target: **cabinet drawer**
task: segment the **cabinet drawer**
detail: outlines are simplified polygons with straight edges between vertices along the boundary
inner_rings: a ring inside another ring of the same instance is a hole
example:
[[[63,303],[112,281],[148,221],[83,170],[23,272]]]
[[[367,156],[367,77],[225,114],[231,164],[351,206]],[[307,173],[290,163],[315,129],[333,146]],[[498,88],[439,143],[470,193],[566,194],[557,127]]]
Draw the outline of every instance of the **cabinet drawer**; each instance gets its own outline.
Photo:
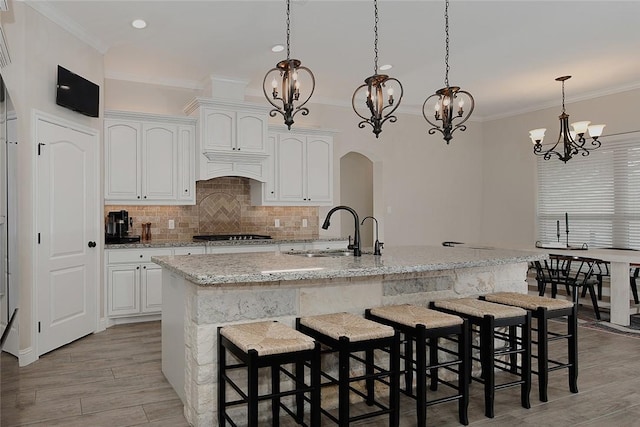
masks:
[[[205,247],[203,246],[193,246],[191,247],[182,247],[174,248],[174,255],[187,255],[204,254],[205,252]]]
[[[173,254],[173,250],[170,248],[158,248],[156,249],[133,249],[111,250],[107,251],[107,264],[128,263],[151,262],[151,256],[169,256]]]

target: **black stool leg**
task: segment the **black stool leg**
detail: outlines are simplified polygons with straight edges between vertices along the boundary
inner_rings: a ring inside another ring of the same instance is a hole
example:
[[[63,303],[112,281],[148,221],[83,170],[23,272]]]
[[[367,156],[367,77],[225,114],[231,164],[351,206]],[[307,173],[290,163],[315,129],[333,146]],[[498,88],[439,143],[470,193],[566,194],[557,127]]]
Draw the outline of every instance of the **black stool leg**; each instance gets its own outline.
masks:
[[[513,325],[508,327],[509,335],[509,345],[512,350],[517,348],[517,325]],[[516,374],[518,368],[517,357],[517,353],[513,352],[509,354],[509,367],[511,373]]]
[[[458,403],[459,417],[460,423],[464,425],[468,425],[469,386],[471,373],[471,348],[469,323],[467,319],[464,319],[461,333],[458,337],[458,357],[460,361],[458,384],[458,391],[461,396]]]
[[[321,412],[320,408],[321,404],[321,354],[319,342],[316,342],[311,362],[311,370],[310,374],[311,378],[311,385],[312,389],[311,394],[311,400],[310,404],[311,408],[311,414],[310,427],[320,427],[321,423]]]
[[[485,316],[480,327],[480,345],[482,372],[484,383],[485,411],[485,416],[489,418],[494,418],[494,404],[495,384],[494,367],[495,369],[494,352],[494,330],[495,326],[493,316]]]
[[[409,336],[405,336],[405,343],[404,347],[405,357],[404,361],[405,373],[405,392],[410,395],[413,393],[413,339]],[[416,343],[416,350],[418,346]]]
[[[248,379],[248,390],[247,394],[248,400],[248,427],[258,427],[258,362],[257,364],[258,354],[256,350],[252,349],[248,351],[248,366],[247,364],[248,372],[247,371]]]
[[[427,399],[426,392],[426,365],[426,348],[425,325],[417,325],[416,330],[416,400],[417,422],[418,427],[426,427],[426,413],[427,407],[426,403]]]
[[[298,389],[304,387],[304,362],[301,358],[297,358],[295,366],[295,374],[296,388]],[[304,401],[299,393],[295,395],[296,405],[296,421],[299,423],[304,420]],[[311,363],[315,363],[312,360]]]
[[[523,407],[529,409],[530,405],[531,373],[531,312],[527,311],[524,325],[522,325],[522,343],[524,351],[522,355],[522,378],[523,382],[521,386],[521,402]]]
[[[547,310],[543,307],[539,307],[536,311],[538,333],[537,340],[538,371],[539,387],[539,400],[543,402],[548,402],[548,397],[547,393],[548,383],[548,325]]]
[[[366,396],[367,394],[366,403],[369,406],[373,406],[375,398],[375,388],[374,379],[370,377],[374,374],[374,353],[372,349],[365,350],[365,364],[366,362],[365,371],[367,377],[369,377],[365,380]]]
[[[429,365],[433,366],[438,364],[438,346],[439,342],[438,337],[433,337],[429,339],[429,349],[430,353],[429,360]],[[439,378],[438,373],[438,369],[437,368],[433,369],[430,369],[430,390],[437,391]]]
[[[279,423],[280,397],[275,396],[271,399],[272,413],[272,427],[279,427]],[[271,366],[271,380],[272,394],[279,394],[280,390],[279,366]]]
[[[347,337],[340,337],[339,342],[338,358],[339,360],[339,373],[338,377],[339,383],[338,387],[339,389],[339,407],[338,411],[339,425],[341,427],[348,427],[349,423],[349,371],[350,355],[348,347],[349,341]]]
[[[399,394],[400,372],[400,335],[398,331],[395,331],[390,354],[390,389],[389,406],[391,410],[389,423],[390,427],[399,427]]]
[[[578,339],[577,316],[577,305],[575,303],[571,313],[568,317],[568,335],[571,335],[568,339],[568,347],[569,377],[569,385],[571,393],[578,393],[577,379],[578,377]]]
[[[226,419],[225,417],[226,411],[226,351],[221,342],[221,337],[219,332],[220,328],[218,328],[217,342],[218,356],[218,427],[226,427]]]

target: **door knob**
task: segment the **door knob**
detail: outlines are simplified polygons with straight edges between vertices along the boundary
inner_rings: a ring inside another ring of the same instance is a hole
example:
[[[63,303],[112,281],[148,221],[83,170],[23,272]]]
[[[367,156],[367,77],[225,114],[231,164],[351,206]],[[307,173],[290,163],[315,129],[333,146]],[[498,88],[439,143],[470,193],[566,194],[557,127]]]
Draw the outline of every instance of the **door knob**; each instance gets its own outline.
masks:
[[[88,243],[88,247],[91,248],[96,247],[96,242],[92,241],[89,241]]]

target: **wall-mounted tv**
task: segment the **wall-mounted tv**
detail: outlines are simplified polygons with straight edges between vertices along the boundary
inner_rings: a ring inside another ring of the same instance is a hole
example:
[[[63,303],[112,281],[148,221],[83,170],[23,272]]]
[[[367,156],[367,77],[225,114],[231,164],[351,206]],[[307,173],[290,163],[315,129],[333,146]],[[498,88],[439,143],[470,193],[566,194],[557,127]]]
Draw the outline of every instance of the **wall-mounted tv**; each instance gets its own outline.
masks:
[[[98,117],[99,113],[99,86],[92,82],[74,73],[59,65],[58,64],[57,79],[56,104],[91,117]]]

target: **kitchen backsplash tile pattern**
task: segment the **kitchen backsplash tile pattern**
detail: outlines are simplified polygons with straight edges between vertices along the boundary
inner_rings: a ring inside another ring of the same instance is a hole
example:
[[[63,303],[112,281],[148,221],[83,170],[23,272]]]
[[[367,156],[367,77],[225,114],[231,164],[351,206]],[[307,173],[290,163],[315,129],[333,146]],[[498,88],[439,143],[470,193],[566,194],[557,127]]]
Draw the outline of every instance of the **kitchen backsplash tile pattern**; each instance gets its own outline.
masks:
[[[222,177],[196,183],[196,206],[151,206],[105,205],[105,218],[109,211],[125,209],[134,220],[131,234],[141,234],[141,224],[151,222],[152,240],[190,240],[193,235],[238,233],[267,234],[278,239],[318,239],[318,207],[278,207],[252,206],[250,202],[250,182],[248,178],[234,177]],[[174,219],[175,229],[168,229],[168,222]],[[302,227],[303,219],[307,219],[308,227]],[[279,219],[280,227],[275,227],[275,219]]]

